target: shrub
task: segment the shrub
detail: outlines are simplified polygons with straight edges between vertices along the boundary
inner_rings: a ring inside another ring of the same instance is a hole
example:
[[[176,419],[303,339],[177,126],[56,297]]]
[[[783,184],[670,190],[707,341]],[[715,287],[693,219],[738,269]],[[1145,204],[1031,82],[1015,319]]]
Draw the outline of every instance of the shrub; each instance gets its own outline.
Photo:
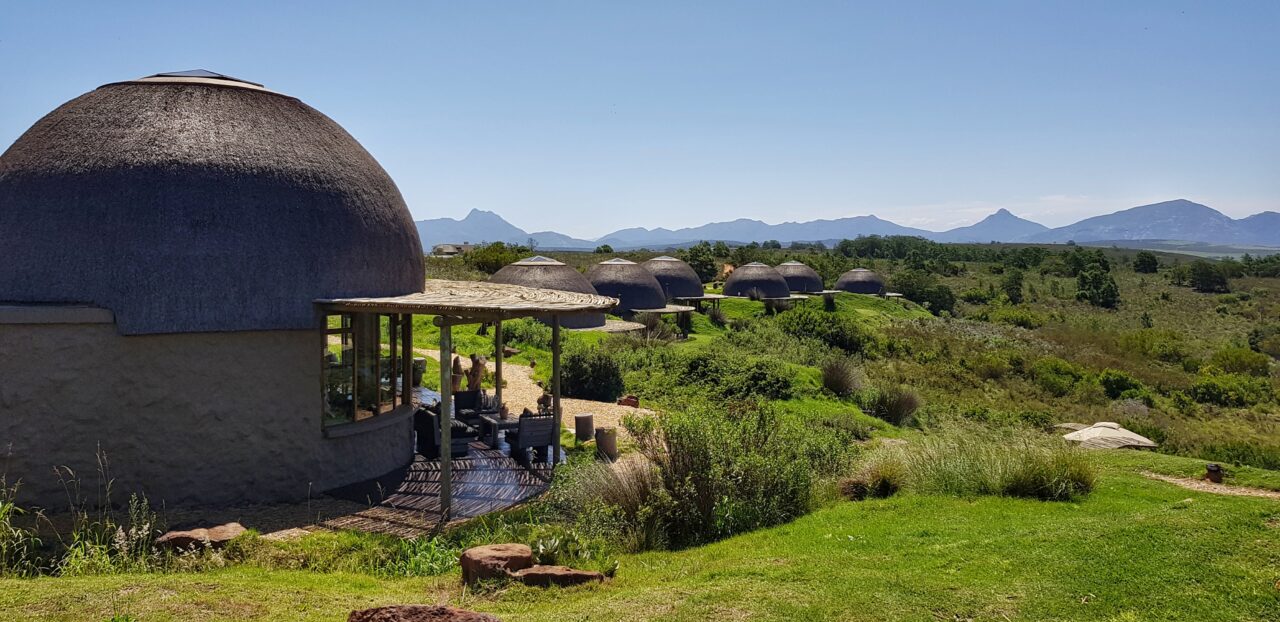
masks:
[[[1249,345],[1252,350],[1266,354],[1274,358],[1280,359],[1280,325],[1273,324],[1253,328],[1248,335],[1248,341]]]
[[[536,349],[549,349],[552,341],[552,329],[548,326],[533,319],[526,318],[503,322],[504,342],[509,343],[518,343]]]
[[[1236,347],[1229,347],[1218,351],[1210,358],[1210,363],[1226,372],[1256,376],[1267,376],[1270,372],[1270,361],[1267,355],[1246,348]]]
[[[1246,407],[1272,399],[1272,388],[1268,379],[1223,372],[1217,369],[1210,367],[1203,370],[1187,392],[1196,402],[1232,407]]]
[[[823,363],[821,368],[823,387],[839,397],[848,397],[863,389],[864,378],[862,373],[853,360],[847,357],[832,357]]]
[[[890,288],[900,293],[908,299],[928,308],[933,314],[938,315],[945,311],[949,313],[954,311],[955,301],[955,296],[951,289],[945,285],[939,284],[936,277],[922,270],[914,269],[908,269],[895,274],[890,281]]]
[[[670,510],[671,499],[663,487],[657,466],[642,456],[633,453],[614,464],[592,461],[571,465],[560,475],[551,495],[552,503],[565,518],[600,536],[619,536],[624,548],[634,551],[661,548],[667,545],[664,518]]]
[[[493,274],[503,267],[521,259],[529,252],[528,248],[516,245],[509,245],[502,242],[493,242],[495,243],[477,247],[463,254],[462,258],[464,263],[472,269],[488,274]]]
[[[1045,357],[1032,364],[1031,373],[1036,384],[1043,390],[1057,397],[1062,397],[1071,392],[1075,385],[1083,376],[1083,372],[1074,365],[1060,358],[1054,357]]]
[[[960,294],[960,299],[967,303],[974,304],[987,304],[992,300],[992,296],[990,292],[976,288],[972,288]]]
[[[601,349],[596,347],[575,347],[564,354],[561,371],[561,389],[565,396],[591,400],[613,402],[625,391],[622,373],[616,361]]]
[[[1020,304],[1023,300],[1024,275],[1022,271],[1014,269],[1006,272],[1001,282],[1001,290],[1012,304]]]
[[[1046,321],[1045,316],[1025,308],[1004,306],[995,309],[988,313],[987,317],[989,321],[1016,326],[1027,329],[1034,329],[1043,326]]]
[[[721,399],[732,400],[763,399],[788,400],[793,394],[792,375],[784,364],[776,360],[736,357],[714,352],[700,352],[684,359],[682,367],[677,373],[676,382],[687,387],[697,387],[699,391]]]
[[[1086,301],[1095,306],[1107,308],[1114,308],[1120,303],[1120,294],[1117,284],[1110,273],[1096,268],[1090,268],[1078,274],[1076,299]]]
[[[1104,370],[1098,377],[1098,381],[1108,398],[1113,400],[1128,397],[1131,391],[1140,391],[1144,388],[1141,382],[1125,372],[1109,368]]]
[[[1069,445],[1058,437],[1020,428],[989,429],[982,426],[952,424],[926,434],[916,442],[908,445],[882,447],[871,453],[862,464],[859,474],[869,474],[861,483],[868,490],[882,489],[894,486],[917,493],[959,496],[995,495],[1031,498],[1049,501],[1073,500],[1092,491],[1096,478],[1094,470],[1083,451]]]
[[[1227,275],[1220,267],[1204,260],[1196,260],[1189,266],[1188,280],[1189,284],[1195,291],[1205,293],[1229,293],[1229,287]]]
[[[830,346],[852,353],[862,353],[874,340],[874,335],[855,320],[846,316],[822,312],[809,307],[800,307],[780,313],[773,321],[786,334],[799,338],[811,337],[817,339]]]
[[[724,311],[718,307],[712,307],[706,311],[706,316],[713,325],[719,327],[724,327],[727,322],[727,317]]]
[[[918,395],[905,387],[897,386],[890,386],[877,389],[864,393],[861,402],[862,409],[869,414],[896,426],[903,426],[910,422],[913,415],[920,406],[921,401]]]
[[[1147,251],[1140,251],[1136,256],[1133,265],[1134,271],[1138,273],[1157,273],[1159,265],[1158,259],[1154,253]]]
[[[655,418],[629,418],[624,422],[642,454],[658,467],[663,487],[671,500],[661,521],[669,544],[676,547],[694,545],[794,519],[809,510],[815,471],[803,451],[807,444],[803,428],[785,423],[771,407],[740,403],[727,409],[704,406],[690,412],[678,412]]]

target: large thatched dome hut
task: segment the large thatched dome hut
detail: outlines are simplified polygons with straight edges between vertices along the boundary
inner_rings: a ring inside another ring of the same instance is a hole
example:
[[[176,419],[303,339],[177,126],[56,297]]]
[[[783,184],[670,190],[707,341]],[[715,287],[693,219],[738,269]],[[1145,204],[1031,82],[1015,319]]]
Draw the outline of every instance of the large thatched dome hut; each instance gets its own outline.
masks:
[[[732,296],[754,296],[773,299],[790,297],[790,290],[784,277],[773,267],[757,262],[752,262],[735,268],[726,280],[722,290],[725,295]]]
[[[798,261],[787,261],[777,266],[776,270],[782,275],[787,284],[790,291],[800,293],[818,293],[824,291],[822,277],[811,267]]]
[[[847,292],[865,294],[880,294],[884,292],[885,286],[883,278],[873,271],[862,268],[856,268],[842,274],[837,281],[835,288]]]
[[[99,450],[109,460],[117,491],[139,491],[169,505],[296,498],[391,471],[412,459],[411,420],[403,415],[379,417],[376,425],[325,426],[322,365],[330,332],[314,301],[319,298],[402,295],[423,288],[422,248],[413,221],[394,182],[371,155],[337,123],[296,98],[218,74],[196,70],[103,85],[62,105],[38,121],[0,156],[0,353],[0,379],[6,387],[0,424],[9,481],[22,480],[24,501],[52,507],[67,501],[52,469],[65,466],[92,480]]]
[[[679,298],[686,299],[702,297],[705,293],[701,280],[694,269],[687,263],[679,259],[668,256],[661,256],[644,261],[641,266],[653,275],[662,287],[667,300]]]
[[[595,287],[582,273],[572,267],[557,260],[542,256],[532,256],[503,267],[490,277],[490,282],[588,294],[597,294]],[[604,314],[586,314],[562,317],[561,322],[564,327],[576,329],[601,327],[607,323]]]
[[[664,309],[666,305],[666,297],[661,286],[652,274],[635,262],[619,258],[599,262],[589,269],[586,276],[599,294],[619,299],[618,311],[627,314],[638,311]]]

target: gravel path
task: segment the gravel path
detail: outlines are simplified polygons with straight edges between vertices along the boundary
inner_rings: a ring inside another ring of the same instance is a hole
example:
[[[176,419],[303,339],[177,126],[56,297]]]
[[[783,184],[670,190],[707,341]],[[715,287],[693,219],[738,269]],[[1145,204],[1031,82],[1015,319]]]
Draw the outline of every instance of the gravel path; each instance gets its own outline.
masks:
[[[1145,471],[1141,474],[1149,478],[1159,480],[1192,490],[1222,495],[1259,497],[1280,500],[1280,491],[1275,491],[1239,486],[1231,486],[1223,484],[1218,484],[1203,480],[1170,476]]]

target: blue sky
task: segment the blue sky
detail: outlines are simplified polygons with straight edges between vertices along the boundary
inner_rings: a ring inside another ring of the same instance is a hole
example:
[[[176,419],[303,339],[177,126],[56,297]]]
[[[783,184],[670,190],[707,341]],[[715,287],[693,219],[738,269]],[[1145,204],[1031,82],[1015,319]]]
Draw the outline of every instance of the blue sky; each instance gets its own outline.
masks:
[[[165,71],[204,68],[251,80],[300,98],[338,121],[372,152],[398,183],[416,219],[462,215],[473,208],[496,211],[520,227],[594,237],[626,226],[678,227],[743,217],[775,222],[869,214],[933,230],[971,223],[1001,206],[1051,226],[1160,199],[1190,198],[1238,217],[1280,205],[1280,2],[601,2],[209,2],[0,2],[0,145],[7,146],[42,115],[74,96],[108,82]]]

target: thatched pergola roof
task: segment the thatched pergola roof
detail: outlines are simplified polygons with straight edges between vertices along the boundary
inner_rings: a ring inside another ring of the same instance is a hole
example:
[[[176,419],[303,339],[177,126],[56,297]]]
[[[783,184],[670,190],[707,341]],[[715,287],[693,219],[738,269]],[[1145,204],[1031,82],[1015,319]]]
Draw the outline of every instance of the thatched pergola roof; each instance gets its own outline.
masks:
[[[1100,449],[1141,448],[1150,449],[1158,446],[1155,442],[1129,430],[1113,422],[1099,422],[1090,426],[1064,435],[1063,438],[1069,441],[1078,442],[1083,447]]]
[[[0,292],[0,300],[19,303],[81,303],[111,310],[123,334],[172,333],[315,328],[315,298],[401,295],[419,290],[424,278],[421,246],[416,228],[396,185],[368,152],[338,124],[298,99],[210,72],[156,76],[106,85],[67,102],[36,122],[0,158]]]
[[[848,292],[864,294],[880,294],[884,292],[885,286],[883,278],[875,272],[862,268],[856,268],[841,274],[834,288]]]
[[[598,314],[610,310],[618,304],[618,299],[597,295],[486,282],[427,279],[420,292],[392,297],[365,297],[326,299],[318,299],[313,302],[332,312],[366,312],[392,314],[401,313],[431,315],[491,321],[540,316],[549,314],[562,315]]]
[[[798,261],[787,261],[777,266],[776,270],[782,275],[787,284],[790,291],[801,293],[820,293],[824,291],[823,281],[820,275],[811,267]]]
[[[503,267],[490,277],[489,282],[594,295],[598,293],[586,276],[567,264],[544,256],[532,256]],[[607,322],[604,314],[589,314],[562,319],[562,324],[567,328],[579,329],[601,327]]]
[[[652,274],[635,262],[619,258],[615,258],[598,263],[589,269],[586,276],[599,294],[620,299],[618,310],[624,312],[665,310],[666,304],[666,297],[661,286]]]
[[[700,278],[689,264],[679,259],[668,256],[660,256],[645,261],[640,265],[646,270],[652,274],[662,287],[667,301],[678,298],[689,299],[704,296],[705,292]]]
[[[791,294],[786,281],[780,273],[772,267],[758,262],[752,262],[735,268],[726,280],[722,290],[725,295],[732,296],[751,296],[754,291],[762,298],[774,299],[789,298]]]

